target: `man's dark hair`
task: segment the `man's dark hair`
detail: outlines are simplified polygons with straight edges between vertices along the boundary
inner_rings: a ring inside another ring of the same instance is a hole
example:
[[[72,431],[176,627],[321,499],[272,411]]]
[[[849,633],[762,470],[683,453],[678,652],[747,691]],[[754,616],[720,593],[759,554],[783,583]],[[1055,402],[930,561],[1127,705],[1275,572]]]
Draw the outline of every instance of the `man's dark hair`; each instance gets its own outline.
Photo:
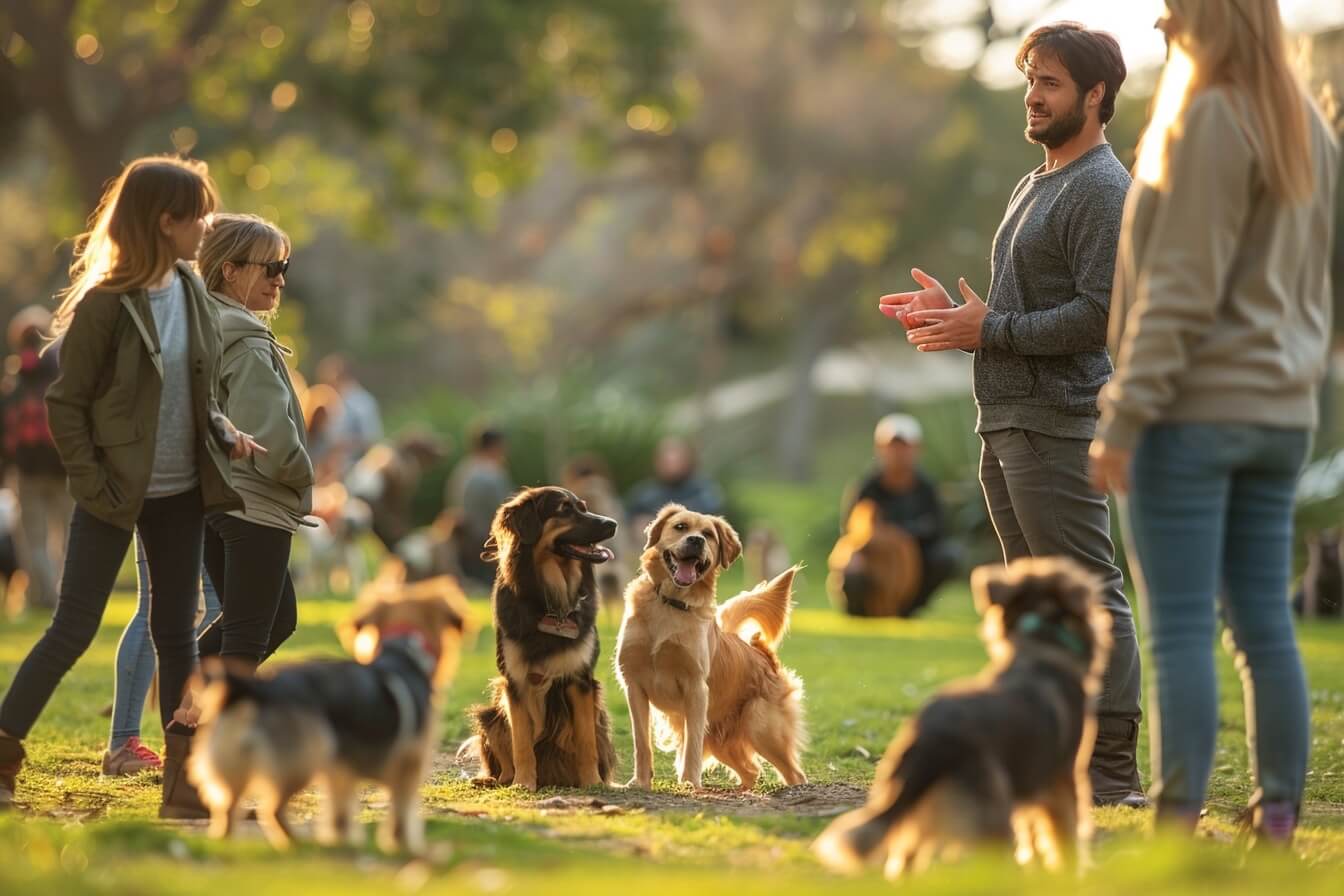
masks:
[[[1105,126],[1113,117],[1116,97],[1125,79],[1127,71],[1120,47],[1115,37],[1103,31],[1089,29],[1079,23],[1065,21],[1042,26],[1028,34],[1017,52],[1015,63],[1018,70],[1025,75],[1028,58],[1043,51],[1057,58],[1067,70],[1083,95],[1098,83],[1105,83],[1105,93],[1098,110],[1100,123]]]
[[[505,435],[501,430],[493,426],[487,425],[481,427],[474,432],[471,438],[471,444],[474,451],[480,452],[492,449],[505,441]]]

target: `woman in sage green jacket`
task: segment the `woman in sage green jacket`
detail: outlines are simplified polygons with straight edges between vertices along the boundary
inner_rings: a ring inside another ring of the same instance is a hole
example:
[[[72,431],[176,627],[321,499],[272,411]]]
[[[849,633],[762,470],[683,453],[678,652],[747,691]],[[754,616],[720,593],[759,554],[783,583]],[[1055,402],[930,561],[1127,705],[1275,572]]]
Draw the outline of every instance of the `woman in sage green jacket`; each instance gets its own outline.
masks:
[[[234,668],[251,671],[294,631],[297,621],[296,597],[288,566],[292,535],[311,509],[313,469],[307,450],[303,414],[285,362],[286,352],[264,321],[277,307],[291,248],[286,234],[256,215],[217,215],[201,249],[199,267],[220,317],[222,335],[220,397],[225,413],[267,447],[267,453],[234,462],[231,482],[244,501],[244,508],[209,515],[205,543],[205,565],[220,594],[222,614],[200,637],[201,656],[219,655]]]

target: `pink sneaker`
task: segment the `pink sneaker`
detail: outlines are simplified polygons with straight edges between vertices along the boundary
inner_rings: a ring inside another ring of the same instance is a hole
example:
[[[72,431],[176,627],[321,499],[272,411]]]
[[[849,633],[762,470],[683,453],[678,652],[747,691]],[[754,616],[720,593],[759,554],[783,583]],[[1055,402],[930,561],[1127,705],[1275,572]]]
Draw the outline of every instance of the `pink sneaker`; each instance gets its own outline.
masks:
[[[138,737],[133,736],[115,751],[105,752],[102,763],[102,775],[107,776],[121,776],[132,775],[148,769],[162,769],[162,761],[156,753],[142,743]]]

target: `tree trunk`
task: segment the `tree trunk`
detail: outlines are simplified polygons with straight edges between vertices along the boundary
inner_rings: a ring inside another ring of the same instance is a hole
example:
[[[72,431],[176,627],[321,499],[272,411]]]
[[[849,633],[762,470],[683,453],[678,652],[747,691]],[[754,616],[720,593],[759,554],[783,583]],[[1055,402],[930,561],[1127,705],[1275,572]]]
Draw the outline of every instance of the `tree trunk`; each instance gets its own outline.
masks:
[[[782,475],[790,481],[805,482],[812,478],[820,400],[813,383],[813,373],[818,360],[839,334],[852,309],[848,294],[854,283],[856,270],[848,262],[838,262],[813,291],[796,334],[791,355],[792,387],[783,411],[777,447],[777,463]]]
[[[91,215],[98,205],[107,182],[118,175],[123,163],[130,160],[124,158],[128,134],[104,130],[82,136],[61,134],[63,147],[69,159],[74,176],[74,183],[84,216]]]

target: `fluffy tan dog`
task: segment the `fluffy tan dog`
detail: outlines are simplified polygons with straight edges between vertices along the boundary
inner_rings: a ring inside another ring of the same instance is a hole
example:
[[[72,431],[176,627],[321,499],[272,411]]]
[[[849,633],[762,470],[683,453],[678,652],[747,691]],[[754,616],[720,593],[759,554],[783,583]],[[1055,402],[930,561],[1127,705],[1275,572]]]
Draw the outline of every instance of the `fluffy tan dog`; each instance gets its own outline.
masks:
[[[676,750],[679,780],[700,788],[703,762],[717,759],[735,772],[744,790],[752,788],[760,774],[758,755],[768,760],[789,785],[807,782],[798,760],[806,740],[802,717],[802,683],[795,674],[781,665],[775,651],[788,626],[795,567],[716,608],[716,577],[739,557],[743,548],[737,534],[723,518],[696,513],[674,504],[664,507],[649,526],[640,575],[626,588],[624,616],[616,650],[617,674],[628,698],[635,742],[635,774],[629,785],[650,788],[653,772],[651,726],[659,721],[659,747]]]

